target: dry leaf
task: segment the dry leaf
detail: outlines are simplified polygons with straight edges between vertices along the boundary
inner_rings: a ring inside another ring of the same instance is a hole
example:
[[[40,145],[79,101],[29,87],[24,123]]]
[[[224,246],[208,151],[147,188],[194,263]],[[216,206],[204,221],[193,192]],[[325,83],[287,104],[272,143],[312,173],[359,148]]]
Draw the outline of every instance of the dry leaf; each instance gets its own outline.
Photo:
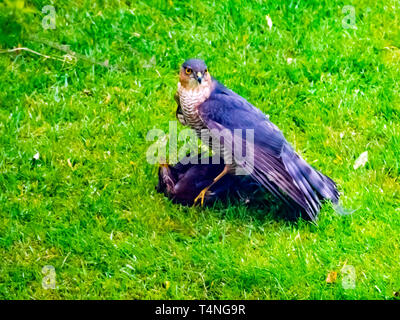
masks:
[[[328,284],[335,283],[337,278],[337,272],[333,271],[331,271],[330,273],[329,271],[326,281]]]
[[[365,151],[359,156],[355,162],[353,167],[355,170],[359,168],[360,167],[364,167],[368,160],[368,151]]]
[[[109,103],[111,99],[111,96],[108,92],[107,95],[105,99],[104,100],[104,104],[108,104]]]
[[[271,19],[268,14],[266,17],[268,27],[270,28],[268,29],[271,29],[273,24]]]
[[[92,94],[91,91],[87,89],[83,89],[83,93],[89,96],[93,95]]]
[[[70,158],[68,158],[67,161],[68,166],[72,169],[73,168],[72,164],[70,160]]]

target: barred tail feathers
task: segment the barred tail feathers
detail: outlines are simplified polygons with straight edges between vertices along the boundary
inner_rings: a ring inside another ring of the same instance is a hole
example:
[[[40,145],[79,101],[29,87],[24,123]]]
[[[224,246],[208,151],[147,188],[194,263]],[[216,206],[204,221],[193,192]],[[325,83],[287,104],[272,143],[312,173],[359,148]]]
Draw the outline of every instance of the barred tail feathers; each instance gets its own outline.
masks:
[[[296,185],[302,192],[307,203],[308,207],[304,208],[313,220],[316,218],[321,206],[320,200],[325,199],[331,200],[332,203],[338,206],[339,194],[335,182],[331,179],[312,167],[303,159],[288,145],[282,149],[282,159],[285,166],[293,179],[293,180]]]

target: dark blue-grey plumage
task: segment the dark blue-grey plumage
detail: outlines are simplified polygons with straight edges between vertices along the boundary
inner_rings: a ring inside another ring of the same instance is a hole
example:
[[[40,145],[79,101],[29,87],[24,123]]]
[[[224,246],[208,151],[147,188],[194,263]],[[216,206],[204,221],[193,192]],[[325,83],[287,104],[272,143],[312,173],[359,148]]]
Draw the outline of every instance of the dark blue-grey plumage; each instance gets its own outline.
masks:
[[[192,69],[195,73],[199,72],[203,72],[208,69],[204,61],[199,59],[187,59],[182,65],[183,68],[188,68]]]
[[[339,194],[335,184],[332,180],[313,168],[296,153],[278,128],[259,110],[242,97],[228,89],[213,78],[212,92],[208,98],[198,106],[198,114],[207,128],[221,130],[228,129],[233,133],[233,129],[254,129],[254,166],[248,170],[251,176],[273,194],[295,210],[300,209],[307,214],[310,219],[314,220],[319,212],[322,199],[330,199],[334,204],[338,202]],[[234,153],[232,158],[236,158]]]

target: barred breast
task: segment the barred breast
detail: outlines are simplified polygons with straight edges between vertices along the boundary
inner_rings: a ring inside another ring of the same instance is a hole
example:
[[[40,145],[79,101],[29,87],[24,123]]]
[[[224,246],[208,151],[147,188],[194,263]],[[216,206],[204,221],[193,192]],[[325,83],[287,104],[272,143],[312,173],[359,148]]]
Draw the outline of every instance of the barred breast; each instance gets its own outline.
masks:
[[[188,126],[195,130],[198,136],[200,136],[200,130],[206,128],[204,124],[198,114],[197,107],[209,97],[210,93],[210,89],[207,87],[199,87],[195,89],[186,89],[178,82],[178,92],[180,104],[185,121]]]
[[[227,158],[223,145],[220,144],[218,138],[214,140],[212,138],[210,135],[202,135],[200,130],[207,129],[205,125],[202,121],[198,113],[198,106],[206,100],[210,95],[210,88],[207,86],[200,86],[193,90],[184,88],[179,82],[178,85],[178,92],[179,100],[184,119],[185,124],[191,128],[196,131],[197,136],[202,140],[203,144],[209,146],[212,150],[214,154],[223,157],[224,159]]]

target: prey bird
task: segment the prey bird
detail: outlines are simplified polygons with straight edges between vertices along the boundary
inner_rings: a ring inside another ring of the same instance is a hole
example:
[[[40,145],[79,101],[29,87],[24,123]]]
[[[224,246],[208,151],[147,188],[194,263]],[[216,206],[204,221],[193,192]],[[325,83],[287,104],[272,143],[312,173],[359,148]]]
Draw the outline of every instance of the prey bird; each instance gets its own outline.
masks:
[[[174,165],[160,164],[158,174],[159,178],[156,190],[166,196],[174,202],[184,205],[193,205],[196,198],[199,193],[213,182],[215,177],[224,169],[223,159],[216,159],[216,157],[210,157],[206,163],[202,163],[202,159],[207,156],[200,154],[190,159],[184,165],[181,161]],[[228,174],[223,177],[210,188],[206,194],[204,202],[207,204],[211,204],[218,200],[224,201],[230,196],[243,200],[246,204],[262,199],[263,191],[261,186],[249,176]]]
[[[202,205],[209,189],[227,174],[232,174],[237,167],[241,167],[257,182],[291,209],[299,212],[300,216],[310,219],[315,220],[321,208],[321,200],[327,199],[338,205],[339,195],[335,182],[312,167],[296,153],[277,126],[272,123],[267,116],[241,96],[228,89],[211,76],[204,61],[196,59],[189,59],[182,64],[179,75],[178,89],[175,98],[178,105],[176,116],[181,123],[195,130],[198,136],[202,138],[201,130],[209,130],[209,132],[220,132],[228,130],[233,136],[235,129],[247,130],[252,129],[255,137],[251,143],[253,160],[251,164],[244,165],[239,161],[241,155],[235,153],[234,149],[213,143],[210,148],[218,154],[222,151],[223,157],[230,156],[232,160],[230,165],[227,160],[224,167],[207,186],[203,188],[195,199],[194,204],[200,201]],[[245,137],[242,142],[247,143]]]

